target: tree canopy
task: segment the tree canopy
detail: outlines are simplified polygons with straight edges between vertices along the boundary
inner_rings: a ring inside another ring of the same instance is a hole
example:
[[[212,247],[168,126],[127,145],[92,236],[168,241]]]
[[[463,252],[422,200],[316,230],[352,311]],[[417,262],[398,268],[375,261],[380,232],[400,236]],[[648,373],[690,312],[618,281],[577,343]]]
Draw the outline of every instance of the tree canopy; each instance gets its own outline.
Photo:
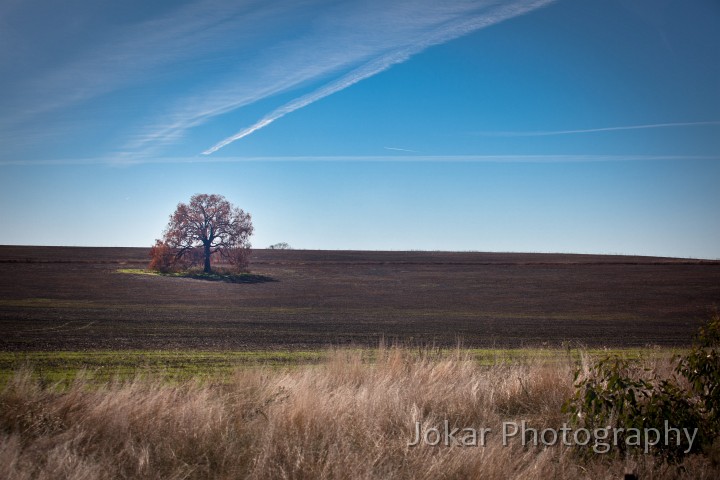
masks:
[[[204,272],[211,273],[212,257],[217,254],[236,269],[241,270],[247,266],[250,252],[249,238],[252,234],[253,228],[250,214],[234,206],[221,195],[196,194],[192,196],[189,203],[179,203],[164,232],[162,240],[157,240],[151,252],[152,261],[149,268],[159,270],[177,268],[177,266],[192,266],[202,261]]]

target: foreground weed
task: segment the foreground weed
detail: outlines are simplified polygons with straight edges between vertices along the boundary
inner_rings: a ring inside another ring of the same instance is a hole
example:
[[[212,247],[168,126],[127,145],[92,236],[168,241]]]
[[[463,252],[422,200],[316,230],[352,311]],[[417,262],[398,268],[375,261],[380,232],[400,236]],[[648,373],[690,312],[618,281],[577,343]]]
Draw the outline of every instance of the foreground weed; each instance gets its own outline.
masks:
[[[691,453],[715,451],[718,447],[717,439],[720,432],[720,316],[716,314],[698,333],[695,344],[688,354],[675,357],[676,364],[670,377],[663,377],[651,368],[643,368],[639,361],[609,355],[592,365],[587,373],[580,369],[575,372],[575,392],[564,406],[564,410],[572,415],[574,422],[591,431],[615,430],[619,440],[615,445],[622,457],[632,449],[652,452],[671,461],[676,461]],[[664,441],[646,436],[638,436],[636,432],[668,432],[670,420],[673,428],[696,433],[692,438],[672,431],[674,441]]]

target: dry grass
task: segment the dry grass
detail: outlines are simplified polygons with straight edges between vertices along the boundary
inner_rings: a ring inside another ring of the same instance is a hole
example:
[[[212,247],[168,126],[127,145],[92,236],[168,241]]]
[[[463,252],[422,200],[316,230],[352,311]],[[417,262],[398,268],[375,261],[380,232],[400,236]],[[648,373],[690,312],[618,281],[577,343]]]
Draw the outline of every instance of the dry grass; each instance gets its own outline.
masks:
[[[504,448],[500,436],[502,422],[526,420],[535,427],[559,428],[566,419],[559,409],[572,390],[572,363],[501,364],[484,368],[464,356],[381,348],[378,352],[338,351],[324,364],[286,370],[240,369],[229,384],[217,385],[192,382],[176,385],[145,379],[91,387],[81,379],[65,390],[39,386],[27,371],[18,373],[0,393],[0,477],[9,479],[38,478],[94,479],[99,478],[293,478],[413,479],[434,478],[620,478],[629,469],[643,478],[717,478],[720,470],[703,457],[687,458],[682,468],[658,463],[651,457],[618,459],[605,454],[583,459],[570,447],[524,447],[517,441]],[[445,419],[453,426],[493,429],[484,447],[408,446],[416,421],[427,427],[442,425]]]

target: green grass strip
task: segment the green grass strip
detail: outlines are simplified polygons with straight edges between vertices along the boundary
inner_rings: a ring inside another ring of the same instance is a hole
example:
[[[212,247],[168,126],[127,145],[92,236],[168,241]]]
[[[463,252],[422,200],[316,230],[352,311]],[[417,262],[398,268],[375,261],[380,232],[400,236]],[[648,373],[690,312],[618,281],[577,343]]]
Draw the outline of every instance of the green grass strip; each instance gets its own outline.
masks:
[[[294,367],[321,363],[329,357],[334,350],[327,348],[311,350],[260,350],[238,351],[172,350],[108,350],[86,351],[36,351],[0,352],[0,385],[4,385],[15,372],[23,368],[31,369],[35,377],[44,382],[68,384],[80,374],[92,382],[102,383],[114,378],[128,379],[140,376],[160,377],[172,382],[193,379],[224,382],[238,369],[262,367],[269,368]],[[477,361],[480,365],[491,366],[500,364],[545,363],[569,362],[579,364],[583,356],[597,358],[613,354],[629,358],[657,359],[670,358],[683,352],[678,349],[648,348],[616,349],[552,349],[548,348],[522,349],[474,349],[437,348],[433,349],[417,349],[417,355],[433,360],[457,355]],[[371,363],[380,350],[369,349],[342,349],[350,353],[358,352]]]

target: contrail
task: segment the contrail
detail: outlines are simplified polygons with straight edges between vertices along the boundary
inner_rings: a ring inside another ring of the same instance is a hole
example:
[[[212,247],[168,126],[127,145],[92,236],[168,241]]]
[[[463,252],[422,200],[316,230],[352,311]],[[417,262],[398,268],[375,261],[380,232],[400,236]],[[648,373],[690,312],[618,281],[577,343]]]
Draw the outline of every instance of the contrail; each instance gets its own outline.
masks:
[[[355,70],[349,74],[311,93],[294,100],[268,114],[253,125],[223,140],[201,153],[208,155],[213,153],[231,143],[249,135],[262,128],[267,126],[276,120],[292,112],[348,87],[364,79],[368,78],[389,68],[396,63],[400,63],[409,58],[410,54],[405,52],[398,53],[381,58]]]
[[[528,12],[553,2],[555,0],[534,0],[520,6],[506,6],[484,16],[474,17],[450,24],[437,32],[428,34],[426,38],[414,45],[384,55],[352,71],[339,79],[324,86],[313,92],[298,98],[273,111],[254,124],[219,142],[201,153],[208,155],[269,125],[276,120],[292,112],[351,86],[365,79],[378,74],[422,51],[431,46],[441,44],[475,31]]]
[[[720,125],[720,121],[704,121],[702,122],[683,122],[622,126],[587,129],[549,131],[504,131],[494,132],[490,131],[476,132],[473,134],[481,136],[514,137],[552,136],[561,135],[591,133],[600,132],[663,128],[678,127],[709,126]]]
[[[52,165],[57,166],[80,165],[102,165],[112,167],[129,167],[146,164],[191,164],[267,162],[278,162],[295,163],[304,162],[327,163],[343,162],[362,163],[532,163],[544,164],[551,163],[647,162],[664,161],[720,161],[720,155],[692,155],[680,154],[676,155],[618,154],[603,155],[599,154],[563,154],[557,155],[539,154],[535,155],[385,155],[366,156],[348,155],[324,156],[262,156],[234,157],[212,156],[174,157],[100,158],[25,160],[0,159],[0,167]]]
[[[387,150],[388,150],[404,152],[415,153],[420,153],[414,150],[402,148],[392,147],[382,147]]]

